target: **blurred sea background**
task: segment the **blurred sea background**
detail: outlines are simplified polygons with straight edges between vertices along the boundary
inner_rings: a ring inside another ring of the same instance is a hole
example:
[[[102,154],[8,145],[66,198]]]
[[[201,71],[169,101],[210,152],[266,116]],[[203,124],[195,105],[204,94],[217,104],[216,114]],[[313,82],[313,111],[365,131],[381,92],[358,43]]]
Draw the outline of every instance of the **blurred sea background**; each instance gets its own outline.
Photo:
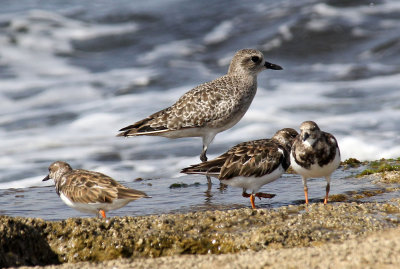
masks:
[[[145,191],[154,198],[140,200],[108,215],[138,215],[250,206],[248,199],[242,198],[240,189],[231,188],[223,189],[215,179],[212,191],[208,191],[205,178],[198,176],[186,176],[179,173],[182,168],[200,161],[201,138],[171,139],[152,137],[116,138],[117,130],[172,104],[184,93],[199,84],[226,74],[231,57],[241,48],[260,48],[268,61],[281,65],[284,71],[264,71],[258,75],[258,92],[246,115],[236,126],[216,136],[208,151],[209,159],[217,156],[239,142],[270,137],[280,128],[289,127],[297,129],[302,121],[315,120],[323,130],[333,133],[338,140],[343,160],[351,157],[363,160],[400,157],[400,0],[365,1],[361,0],[267,0],[229,1],[149,0],[145,1],[119,0],[108,1],[54,0],[1,0],[0,15],[0,214],[58,219],[74,216],[88,216],[67,207],[57,196],[51,181],[42,182],[52,162],[58,160],[68,161],[73,167],[103,172],[130,187]],[[261,191],[278,194],[274,199],[255,202],[261,207],[273,207],[302,202],[303,194],[300,176],[286,175],[280,179],[263,187]],[[355,179],[344,179],[341,171],[336,171],[332,183],[331,194],[373,186]],[[309,184],[311,198],[323,198],[325,181],[317,178]],[[169,188],[174,183],[181,184],[182,188]]]

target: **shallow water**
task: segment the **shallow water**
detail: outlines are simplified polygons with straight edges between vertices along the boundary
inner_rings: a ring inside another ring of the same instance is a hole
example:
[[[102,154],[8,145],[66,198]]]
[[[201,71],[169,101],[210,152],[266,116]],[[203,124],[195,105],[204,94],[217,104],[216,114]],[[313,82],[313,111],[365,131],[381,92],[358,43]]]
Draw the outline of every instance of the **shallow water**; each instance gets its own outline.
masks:
[[[132,216],[171,213],[182,213],[202,210],[222,210],[251,207],[249,198],[242,197],[242,189],[219,185],[219,181],[214,179],[211,187],[209,190],[206,178],[202,176],[195,176],[191,175],[178,178],[142,179],[124,183],[126,186],[144,191],[153,198],[143,198],[133,202],[122,208],[108,213],[107,216]],[[72,217],[93,217],[95,216],[76,211],[66,206],[56,194],[53,186],[44,186],[19,189],[0,190],[0,199],[2,206],[1,214],[13,216],[38,217],[49,220],[57,220]],[[360,203],[369,201],[386,202],[391,198],[399,195],[399,191],[393,192],[386,192],[384,187],[373,184],[371,179],[365,178],[361,179],[352,177],[362,169],[343,170],[339,169],[333,174],[330,194],[342,194],[351,200],[351,194],[374,190],[383,190],[382,194],[360,199]],[[277,195],[271,199],[256,199],[255,203],[258,208],[274,208],[287,205],[304,204],[304,196],[301,177],[293,174],[285,174],[282,178],[262,187],[260,191]],[[322,179],[309,179],[308,182],[310,203],[322,203],[325,192],[326,181]],[[178,184],[182,187],[171,187]]]
[[[41,206],[54,205],[54,212],[61,211],[69,216],[77,214],[71,209],[66,209],[50,186],[51,182],[41,183],[50,163],[57,160],[68,161],[73,167],[103,172],[126,184],[148,192],[154,198],[135,202],[115,213],[149,214],[207,208],[207,198],[212,200],[212,206],[231,207],[248,205],[248,199],[240,198],[241,190],[229,188],[221,193],[214,186],[211,198],[205,196],[205,180],[184,176],[178,172],[184,167],[198,162],[201,145],[200,138],[173,140],[151,137],[143,137],[124,139],[115,137],[119,129],[171,104],[184,93],[200,83],[211,80],[226,73],[230,59],[237,50],[247,47],[262,49],[268,61],[284,66],[283,71],[267,71],[259,74],[257,94],[248,112],[235,127],[218,135],[210,146],[209,157],[215,157],[239,142],[269,137],[278,129],[286,127],[297,128],[303,120],[315,120],[324,131],[332,132],[338,140],[343,160],[352,157],[364,160],[398,157],[400,150],[400,94],[398,83],[400,76],[400,39],[399,34],[400,6],[397,0],[366,1],[311,0],[289,1],[222,1],[150,0],[145,2],[120,0],[110,2],[98,1],[18,1],[4,0],[0,12],[0,165],[0,202],[5,213],[12,215],[33,212],[50,220],[62,217]],[[268,201],[260,201],[262,206],[276,206],[302,200],[302,190],[296,186],[296,190]],[[201,186],[169,190],[169,185],[176,182],[192,183],[199,181]],[[337,181],[335,190],[346,191],[348,181]],[[152,186],[131,181],[138,177],[149,178]],[[291,189],[285,178],[274,183]],[[317,190],[323,190],[324,180],[316,180]],[[22,198],[10,188],[22,188]],[[263,187],[267,192],[271,188],[281,189],[271,184]],[[45,201],[38,206],[38,192]],[[319,191],[314,196],[322,197]]]

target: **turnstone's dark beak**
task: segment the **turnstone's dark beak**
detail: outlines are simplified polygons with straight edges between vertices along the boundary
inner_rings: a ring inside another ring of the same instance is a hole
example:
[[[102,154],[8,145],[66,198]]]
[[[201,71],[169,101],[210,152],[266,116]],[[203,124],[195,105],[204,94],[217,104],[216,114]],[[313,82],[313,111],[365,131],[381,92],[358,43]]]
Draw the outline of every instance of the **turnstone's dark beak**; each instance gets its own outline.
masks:
[[[267,69],[277,70],[281,70],[284,69],[280,66],[276,64],[271,63],[266,61],[264,65],[266,68]]]
[[[302,137],[303,141],[306,141],[310,136],[310,134],[308,133],[304,133]]]
[[[46,181],[50,179],[49,175],[48,175],[41,181]]]

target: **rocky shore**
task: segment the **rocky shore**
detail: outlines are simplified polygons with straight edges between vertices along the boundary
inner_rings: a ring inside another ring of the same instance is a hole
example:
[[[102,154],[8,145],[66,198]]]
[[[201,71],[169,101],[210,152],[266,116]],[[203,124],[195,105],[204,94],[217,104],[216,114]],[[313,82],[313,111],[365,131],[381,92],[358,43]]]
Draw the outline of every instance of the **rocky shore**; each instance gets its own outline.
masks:
[[[366,195],[379,195],[381,189],[398,193],[399,171],[377,171],[363,176],[375,176],[377,184],[387,184],[375,192],[359,193],[331,196],[331,203],[325,206],[321,203],[313,203],[308,206],[302,205],[293,205],[272,209],[260,209],[254,210],[247,208],[223,211],[209,211],[180,214],[157,215],[136,217],[118,217],[105,220],[93,218],[73,218],[61,221],[45,221],[40,219],[0,216],[0,267],[21,266],[49,266],[53,268],[147,268],[155,266],[159,268],[183,267],[204,268],[212,265],[228,269],[233,262],[236,268],[257,268],[261,267],[282,268],[327,267],[376,268],[376,265],[383,265],[387,268],[400,266],[399,256],[400,244],[400,198],[393,198],[384,202],[363,202],[362,197]]]

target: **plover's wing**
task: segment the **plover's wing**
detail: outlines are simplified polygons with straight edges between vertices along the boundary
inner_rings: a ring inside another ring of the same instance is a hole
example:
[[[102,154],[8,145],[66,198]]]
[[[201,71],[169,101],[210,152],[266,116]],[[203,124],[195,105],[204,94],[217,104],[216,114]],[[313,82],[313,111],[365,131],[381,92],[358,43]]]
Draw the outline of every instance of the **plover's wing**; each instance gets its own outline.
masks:
[[[217,177],[225,180],[239,176],[249,176],[260,177],[273,171],[280,165],[282,164],[285,170],[289,165],[287,159],[287,154],[284,149],[279,146],[275,143],[268,139],[262,139],[248,142],[244,142],[235,146],[225,153],[215,159],[191,166],[182,170],[183,173],[192,174],[203,174]]]
[[[239,90],[237,88],[240,83],[235,77],[226,75],[215,80],[199,85],[182,96],[176,103],[169,107],[153,114],[146,118],[119,130],[121,132],[116,136],[156,135],[160,133],[187,128],[203,127],[211,122],[227,118],[239,108],[235,104],[236,99],[231,97]]]

